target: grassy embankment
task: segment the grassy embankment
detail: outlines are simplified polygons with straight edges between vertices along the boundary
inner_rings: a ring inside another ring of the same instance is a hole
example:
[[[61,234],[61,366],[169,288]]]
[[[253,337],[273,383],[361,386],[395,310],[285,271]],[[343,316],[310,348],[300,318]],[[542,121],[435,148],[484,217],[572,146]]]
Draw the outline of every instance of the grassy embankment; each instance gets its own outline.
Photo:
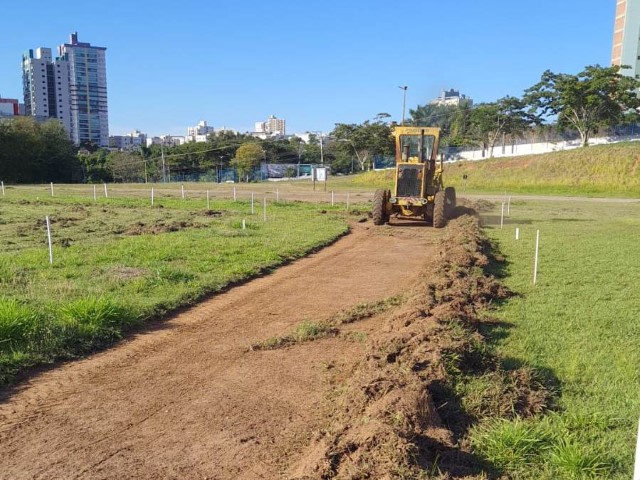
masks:
[[[640,203],[560,202],[540,201],[513,203],[512,213],[504,229],[494,226],[486,229],[507,261],[505,284],[519,294],[498,309],[498,316],[505,324],[490,334],[499,352],[514,364],[523,362],[545,371],[557,379],[558,405],[551,413],[529,420],[487,422],[476,427],[471,436],[475,450],[493,464],[517,478],[538,479],[574,478],[631,478],[636,431],[640,407],[640,327],[637,307],[640,303],[640,257],[637,253],[640,230]],[[540,229],[540,262],[538,284],[532,285],[535,230]],[[517,225],[521,230],[521,240],[515,242],[514,231]]]
[[[610,145],[596,146],[546,154],[487,160],[458,162],[445,165],[445,184],[457,187],[458,193],[499,193],[556,195],[640,197],[640,141]],[[369,172],[342,180],[356,187],[367,185],[373,188],[391,188],[393,181],[392,171]]]
[[[12,187],[0,201],[0,385],[9,381],[20,370],[29,366],[62,358],[72,358],[108,345],[119,338],[130,328],[240,280],[250,277],[331,241],[347,230],[343,205],[335,207],[296,203],[268,203],[267,222],[263,222],[262,202],[256,204],[255,215],[251,215],[249,200],[211,202],[211,211],[207,211],[205,199],[157,199],[153,208],[148,199],[100,198],[97,203],[84,197],[47,197],[37,192]],[[54,246],[54,264],[50,266],[46,240],[45,215],[51,217]],[[242,219],[246,219],[247,229],[242,228]]]

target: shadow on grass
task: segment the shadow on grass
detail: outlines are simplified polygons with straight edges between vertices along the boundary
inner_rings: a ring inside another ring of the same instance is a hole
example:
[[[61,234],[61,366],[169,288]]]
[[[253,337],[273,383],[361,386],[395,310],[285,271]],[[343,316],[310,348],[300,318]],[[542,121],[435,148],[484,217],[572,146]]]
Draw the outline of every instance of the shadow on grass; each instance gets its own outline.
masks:
[[[592,222],[595,220],[589,219],[568,218],[551,218],[550,221],[556,223],[565,222],[569,223],[570,222]]]
[[[433,438],[420,436],[416,440],[419,450],[418,463],[425,472],[429,472],[433,475],[437,474],[441,475],[446,474],[446,478],[467,478],[474,476],[482,475],[491,467],[484,462],[481,458],[471,453],[463,451],[459,448],[455,447],[451,447]]]
[[[481,224],[483,227],[492,226],[500,226],[501,220],[501,215],[481,215],[480,218]],[[533,224],[534,221],[530,219],[519,219],[516,221],[512,222],[510,218],[505,215],[503,219],[503,226],[509,226],[528,225]]]
[[[452,355],[450,369],[444,368],[451,373],[444,378],[431,382],[428,388],[443,425],[451,432],[454,444],[460,445],[469,441],[470,430],[481,422],[493,418],[513,419],[520,417],[525,418],[542,414],[546,411],[557,411],[562,386],[554,371],[545,366],[528,364],[519,358],[499,356],[495,348],[505,340],[516,325],[506,321],[488,318],[476,323],[464,326],[468,336],[481,335],[483,342],[469,342],[469,347]],[[502,478],[503,472],[485,458],[462,449],[432,444],[430,448],[430,465],[447,478],[461,478],[472,475],[486,475],[490,478]],[[499,243],[485,239],[481,249],[490,261],[484,268],[486,274],[499,278],[506,278],[509,261],[499,254]],[[511,292],[506,298],[493,300],[493,305],[501,305],[519,294]]]

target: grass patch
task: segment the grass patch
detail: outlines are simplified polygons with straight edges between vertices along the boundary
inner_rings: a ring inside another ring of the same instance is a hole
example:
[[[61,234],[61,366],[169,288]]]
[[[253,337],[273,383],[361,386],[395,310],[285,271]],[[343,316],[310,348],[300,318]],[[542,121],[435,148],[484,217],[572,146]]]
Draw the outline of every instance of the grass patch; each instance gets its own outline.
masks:
[[[335,326],[351,323],[369,318],[387,311],[402,304],[406,300],[404,296],[400,295],[389,297],[378,301],[359,304],[349,309],[340,311],[329,320],[330,325]]]
[[[324,207],[302,203],[269,203],[266,222],[261,214],[251,215],[249,200],[212,200],[210,209],[203,208],[203,199],[157,199],[154,206],[145,198],[101,198],[98,202],[77,196],[41,197],[32,191],[16,188],[0,202],[0,246],[0,385],[10,382],[17,372],[34,364],[79,356],[113,343],[131,328],[241,280],[257,275],[329,243],[347,231],[344,210],[339,207]],[[44,219],[47,214],[52,220],[54,263],[49,265]]]
[[[375,316],[399,305],[404,301],[404,296],[394,296],[378,301],[359,304],[350,309],[340,311],[328,320],[319,322],[312,322],[305,320],[299,324],[292,333],[282,336],[273,337],[269,339],[251,344],[251,350],[271,350],[288,346],[298,343],[311,341],[330,336],[336,336],[341,333],[337,327]],[[349,332],[343,337],[358,342],[363,342],[368,338],[365,332]]]
[[[529,155],[477,161],[462,161],[445,165],[444,179],[446,186],[455,186],[459,193],[508,193],[556,195],[591,196],[607,197],[611,196],[640,198],[640,142],[628,142],[609,145],[602,145],[537,155]],[[342,182],[353,187],[386,188],[393,188],[393,171],[366,172],[355,176],[343,177]]]
[[[325,323],[320,323],[310,322],[305,320],[299,324],[291,334],[284,336],[270,338],[264,341],[255,343],[251,345],[251,350],[272,350],[304,342],[308,342],[329,336],[333,336],[337,335],[338,331]]]
[[[628,478],[632,476],[633,456],[640,403],[637,393],[640,388],[640,349],[640,327],[637,321],[637,306],[640,302],[640,258],[637,254],[637,240],[640,233],[640,205],[635,203],[561,202],[539,201],[514,204],[504,229],[489,224],[486,230],[506,259],[505,284],[519,295],[506,301],[498,311],[500,322],[488,337],[509,365],[517,365],[523,362],[541,371],[547,371],[557,378],[559,396],[555,412],[536,418],[489,425],[475,431],[471,437],[477,452],[498,465],[513,478]],[[515,435],[538,435],[543,442],[533,442],[534,452],[522,463],[491,459],[496,456],[494,445],[510,430]],[[532,286],[533,253],[536,229],[541,231],[538,285]],[[514,241],[515,226],[521,229],[521,241]],[[496,211],[487,215],[489,222],[494,222]]]

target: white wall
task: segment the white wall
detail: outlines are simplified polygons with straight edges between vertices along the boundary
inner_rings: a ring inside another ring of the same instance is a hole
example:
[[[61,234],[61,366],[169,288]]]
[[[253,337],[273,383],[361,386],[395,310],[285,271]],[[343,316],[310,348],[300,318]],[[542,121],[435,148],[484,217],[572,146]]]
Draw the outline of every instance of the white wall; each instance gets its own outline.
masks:
[[[493,158],[508,157],[548,153],[556,151],[575,149],[581,147],[581,143],[580,139],[570,141],[548,142],[513,145],[496,145],[493,152]],[[589,145],[596,145],[614,143],[625,141],[640,141],[640,134],[636,135],[620,137],[598,137],[589,139]],[[490,158],[490,151],[487,149],[483,158],[482,153],[482,149],[462,151],[456,154],[458,160],[484,160]]]

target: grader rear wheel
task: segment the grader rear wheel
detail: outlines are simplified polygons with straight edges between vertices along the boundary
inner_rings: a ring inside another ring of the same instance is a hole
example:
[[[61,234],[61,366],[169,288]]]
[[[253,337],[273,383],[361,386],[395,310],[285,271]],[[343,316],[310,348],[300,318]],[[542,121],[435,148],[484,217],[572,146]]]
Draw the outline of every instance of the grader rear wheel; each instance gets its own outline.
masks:
[[[441,190],[436,193],[434,202],[433,213],[433,226],[436,228],[443,228],[446,224],[446,203],[445,192]]]
[[[383,225],[387,221],[388,221],[386,209],[387,197],[385,190],[380,189],[375,191],[373,201],[373,205],[372,216],[374,225]]]

